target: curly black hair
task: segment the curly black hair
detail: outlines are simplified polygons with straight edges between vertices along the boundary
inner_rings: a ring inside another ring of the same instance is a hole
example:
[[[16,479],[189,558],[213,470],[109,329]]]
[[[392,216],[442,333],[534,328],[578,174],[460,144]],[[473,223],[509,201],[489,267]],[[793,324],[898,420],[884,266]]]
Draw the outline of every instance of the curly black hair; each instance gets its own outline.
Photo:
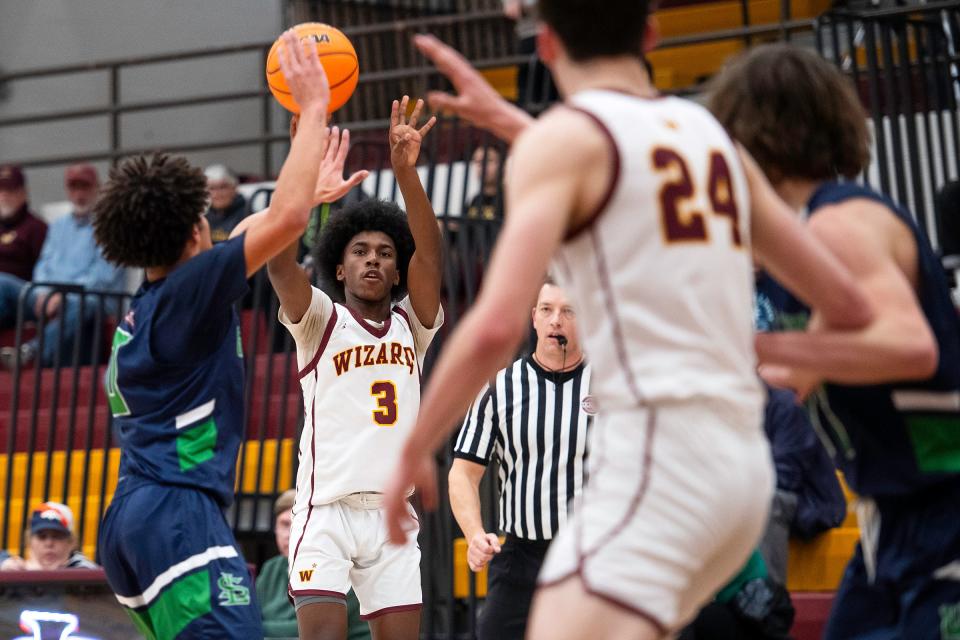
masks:
[[[315,248],[315,260],[319,268],[320,286],[335,300],[341,302],[345,300],[344,283],[336,279],[337,266],[343,263],[344,252],[352,238],[363,231],[380,231],[390,237],[396,247],[399,282],[390,292],[393,300],[401,299],[407,292],[407,271],[415,246],[406,215],[398,205],[392,202],[378,199],[366,199],[337,211],[333,211],[322,229]]]
[[[95,239],[107,260],[121,266],[143,268],[171,266],[178,261],[195,226],[199,223],[207,203],[207,184],[202,170],[191,166],[185,158],[159,154],[130,157],[111,170],[109,179],[94,207],[93,223]]]

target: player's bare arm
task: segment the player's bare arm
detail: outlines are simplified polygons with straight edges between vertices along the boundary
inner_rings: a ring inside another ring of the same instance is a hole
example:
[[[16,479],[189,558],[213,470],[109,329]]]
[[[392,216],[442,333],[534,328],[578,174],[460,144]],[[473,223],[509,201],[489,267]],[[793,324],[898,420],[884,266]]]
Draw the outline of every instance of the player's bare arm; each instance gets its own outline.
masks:
[[[874,312],[862,288],[838,258],[812,236],[797,217],[776,193],[750,155],[741,148],[739,152],[750,187],[751,197],[751,233],[754,253],[762,267],[812,308],[821,313],[824,321],[828,326],[839,329],[860,329],[872,320]]]
[[[454,87],[456,95],[435,91],[428,93],[428,101],[432,110],[451,112],[479,127],[486,129],[501,139],[511,144],[535,119],[521,109],[503,99],[460,53],[433,36],[424,34],[415,36],[414,43],[421,52],[432,61],[439,71],[450,80]]]
[[[431,117],[421,128],[416,128],[423,108],[423,100],[418,100],[409,119],[405,116],[409,101],[408,96],[404,96],[401,101],[393,100],[389,136],[392,167],[407,210],[408,221],[415,243],[415,251],[411,257],[408,269],[408,287],[411,305],[423,327],[432,328],[439,308],[442,265],[441,236],[434,211],[420,180],[416,167],[423,139],[436,123],[436,117]]]
[[[861,286],[875,313],[873,321],[863,330],[854,332],[836,332],[814,321],[806,332],[783,332],[764,334],[757,337],[758,354],[763,362],[797,368],[831,382],[851,384],[872,384],[892,380],[920,380],[928,378],[935,372],[938,362],[937,344],[929,325],[918,305],[916,295],[916,246],[910,230],[882,204],[867,199],[853,199],[819,210],[808,225],[814,236],[842,262]]]
[[[452,512],[468,543],[467,559],[469,567],[475,572],[483,569],[500,549],[499,539],[496,534],[486,532],[482,522],[479,492],[480,483],[486,470],[486,466],[457,457],[452,463],[448,476],[449,495]]]
[[[296,261],[299,241],[299,237],[267,262],[268,274],[286,316],[293,322],[298,322],[309,307],[312,292],[308,276]],[[343,178],[344,165],[349,151],[349,131],[333,127],[330,133],[328,145],[319,169],[315,184],[312,205],[316,206],[337,201],[362,182],[369,175],[367,170],[357,171],[347,179]],[[229,234],[234,237],[254,226],[264,223],[268,211],[264,210],[246,218]],[[296,138],[299,116],[295,115],[291,121],[291,140]]]
[[[252,275],[270,258],[276,255],[298,238],[306,228],[312,203],[313,187],[328,141],[326,122],[330,94],[327,79],[313,43],[301,44],[293,31],[289,30],[281,36],[283,45],[279,50],[279,61],[293,96],[301,107],[299,133],[293,143],[279,175],[269,214],[258,224],[249,228],[244,240],[247,274]]]
[[[405,538],[403,524],[409,516],[403,506],[406,488],[415,483],[421,490],[425,505],[430,507],[437,499],[432,454],[487,381],[493,377],[507,357],[514,354],[527,326],[527,315],[553,255],[566,233],[598,203],[612,169],[606,161],[611,153],[601,132],[584,115],[563,108],[546,115],[538,125],[529,129],[515,142],[515,160],[506,189],[509,214],[492,256],[480,297],[458,326],[437,363],[422,402],[418,422],[405,445],[398,470],[387,490],[386,501],[391,538],[397,543]],[[457,385],[439,384],[443,380],[459,380]]]

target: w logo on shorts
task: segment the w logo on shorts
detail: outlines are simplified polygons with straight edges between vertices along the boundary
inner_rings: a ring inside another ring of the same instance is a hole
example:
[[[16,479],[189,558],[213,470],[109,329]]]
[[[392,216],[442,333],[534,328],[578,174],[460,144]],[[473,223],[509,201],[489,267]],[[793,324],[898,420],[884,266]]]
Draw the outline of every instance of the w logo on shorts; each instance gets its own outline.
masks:
[[[299,572],[300,582],[309,582],[311,579],[314,572],[313,570],[301,570]]]

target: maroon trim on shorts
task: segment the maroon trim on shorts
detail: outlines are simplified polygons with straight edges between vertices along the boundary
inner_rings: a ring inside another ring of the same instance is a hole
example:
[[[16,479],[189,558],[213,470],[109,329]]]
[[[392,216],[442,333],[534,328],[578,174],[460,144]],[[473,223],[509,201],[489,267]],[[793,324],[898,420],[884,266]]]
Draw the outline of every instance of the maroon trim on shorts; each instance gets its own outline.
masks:
[[[656,409],[652,407],[647,407],[648,414],[643,457],[643,469],[639,486],[634,494],[622,519],[598,542],[593,550],[583,550],[577,563],[582,567],[588,558],[596,554],[600,549],[608,544],[620,533],[624,530],[639,508],[647,491],[651,474],[653,441],[656,424]],[[579,553],[580,546],[578,543],[577,548]]]
[[[644,619],[652,625],[662,635],[666,635],[668,628],[653,615],[644,609],[627,603],[615,597],[601,592],[590,585],[579,567],[558,578],[550,581],[545,581],[538,583],[537,590],[550,588],[558,585],[574,577],[579,578],[584,591],[588,594]]]
[[[344,600],[346,600],[346,594],[339,592],[327,590],[309,589],[294,591],[291,590],[292,595],[296,597],[307,597],[311,596],[326,597],[332,597]]]
[[[314,494],[316,462],[315,457],[315,447],[316,431],[315,408],[316,394],[314,393],[311,402],[311,459],[310,492],[308,502],[308,512],[302,531],[295,547],[293,557],[289,564],[290,572],[288,575],[288,593],[292,598],[293,591],[290,579],[293,573],[298,552],[305,535],[313,509],[312,499]],[[318,374],[314,368],[315,382],[318,380]]]
[[[603,196],[595,208],[586,219],[567,231],[565,241],[569,242],[591,227],[606,209],[612,199],[620,180],[621,161],[619,149],[612,134],[605,124],[593,113],[583,108],[567,104],[566,107],[583,114],[593,121],[607,139],[612,158],[611,176]]]
[[[418,604],[411,604],[388,607],[372,612],[372,613],[360,615],[360,620],[369,620],[394,613],[396,613],[421,610],[423,606],[421,602]]]
[[[596,266],[598,275],[604,295],[607,314],[612,323],[613,340],[619,363],[626,379],[627,386],[639,406],[643,406],[645,402],[637,383],[630,365],[626,343],[606,260],[600,238],[595,228],[591,228],[590,235],[596,260]]]
[[[382,327],[376,327],[375,325],[371,324],[358,312],[350,307],[346,307],[351,314],[361,327],[365,329],[370,334],[379,339],[384,337],[387,333],[391,325],[392,317],[388,316],[384,322]]]
[[[553,580],[540,582],[537,588],[548,588],[559,584],[574,576],[579,576],[585,592],[642,618],[654,626],[661,635],[665,635],[668,629],[656,616],[641,608],[606,593],[591,585],[585,574],[585,567],[587,560],[612,541],[614,537],[623,531],[628,523],[638,511],[649,485],[653,440],[656,423],[656,410],[650,407],[647,423],[647,430],[643,460],[644,468],[638,488],[630,502],[626,513],[619,523],[613,527],[592,551],[580,552],[579,535],[575,544],[578,555],[576,567],[568,572]],[[576,537],[579,532],[579,527],[573,531]]]
[[[315,370],[320,358],[328,343],[337,321],[337,315],[336,305],[334,304],[333,310],[326,326],[317,350],[313,358],[306,367],[303,368],[298,374],[298,379],[305,377],[310,371]]]

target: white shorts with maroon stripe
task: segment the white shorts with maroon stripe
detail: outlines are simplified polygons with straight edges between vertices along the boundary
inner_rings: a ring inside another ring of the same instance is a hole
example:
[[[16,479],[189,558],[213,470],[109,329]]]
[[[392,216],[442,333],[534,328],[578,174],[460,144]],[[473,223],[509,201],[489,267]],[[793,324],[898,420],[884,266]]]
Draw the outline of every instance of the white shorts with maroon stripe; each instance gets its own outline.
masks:
[[[289,592],[295,598],[314,596],[343,598],[352,586],[359,600],[361,617],[367,619],[394,612],[420,609],[422,605],[420,573],[420,551],[417,542],[418,528],[412,531],[405,546],[394,546],[388,542],[383,509],[358,506],[360,493],[329,504],[312,506],[295,513],[291,527]],[[408,504],[411,514],[416,518],[413,508]]]
[[[543,588],[578,574],[585,588],[592,594],[647,619],[664,633],[673,632],[687,622],[741,569],[757,545],[765,525],[773,491],[774,475],[769,447],[761,426],[761,408],[733,411],[728,404],[694,402],[667,404],[643,410],[602,414],[594,426],[590,440],[589,481],[572,519],[551,546],[538,580]]]

